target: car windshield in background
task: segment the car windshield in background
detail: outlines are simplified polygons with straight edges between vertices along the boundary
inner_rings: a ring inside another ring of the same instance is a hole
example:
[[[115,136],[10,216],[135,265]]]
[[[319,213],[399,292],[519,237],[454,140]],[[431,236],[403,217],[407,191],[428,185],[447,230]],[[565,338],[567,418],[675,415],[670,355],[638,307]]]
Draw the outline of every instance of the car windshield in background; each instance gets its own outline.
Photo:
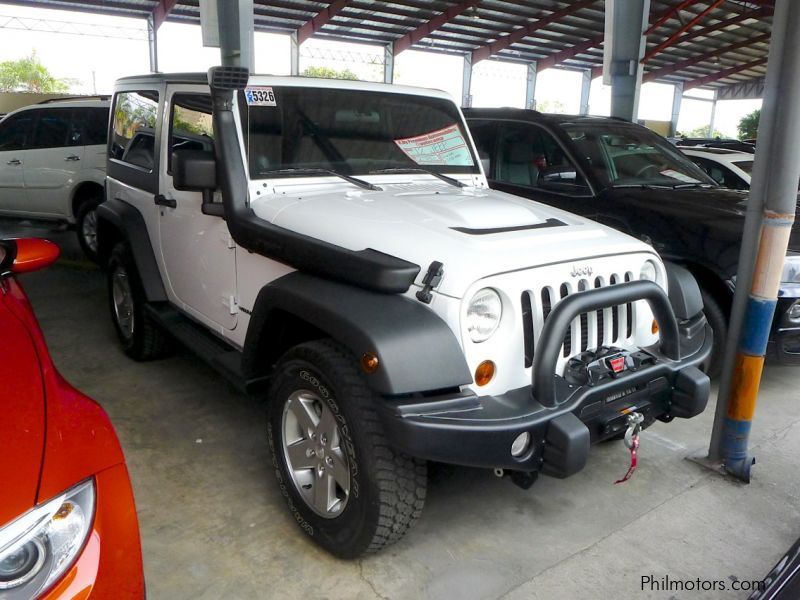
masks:
[[[748,174],[752,176],[753,160],[748,160],[746,161],[737,161],[733,163],[739,168]]]
[[[387,169],[422,169],[437,173],[462,174],[478,173],[479,169],[457,108],[451,101],[414,95],[357,90],[279,86],[248,88],[239,94],[239,102],[251,179],[290,175],[292,169],[326,169],[348,175],[364,175]]]
[[[563,127],[578,150],[588,162],[598,178],[613,187],[643,186],[666,187],[713,186],[714,182],[686,157],[655,134],[644,128],[605,123],[601,124],[565,124]]]

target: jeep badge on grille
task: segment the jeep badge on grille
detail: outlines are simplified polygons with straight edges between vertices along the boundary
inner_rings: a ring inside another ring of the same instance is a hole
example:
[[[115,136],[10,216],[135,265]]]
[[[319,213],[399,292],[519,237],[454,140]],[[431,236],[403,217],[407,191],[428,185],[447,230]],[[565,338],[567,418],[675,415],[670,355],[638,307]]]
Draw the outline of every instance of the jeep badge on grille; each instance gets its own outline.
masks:
[[[574,265],[573,266],[571,273],[570,273],[572,277],[585,276],[591,276],[593,272],[592,266],[587,266],[581,267]]]

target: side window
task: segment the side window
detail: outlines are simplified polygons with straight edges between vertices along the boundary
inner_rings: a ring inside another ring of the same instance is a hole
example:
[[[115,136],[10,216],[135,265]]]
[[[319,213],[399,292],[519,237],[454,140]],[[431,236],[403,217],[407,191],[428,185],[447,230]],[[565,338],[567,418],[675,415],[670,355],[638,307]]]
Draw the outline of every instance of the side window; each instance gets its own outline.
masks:
[[[729,169],[724,167],[724,182],[725,187],[736,190],[748,190],[749,186],[740,176]]]
[[[109,150],[110,157],[152,172],[155,165],[155,131],[158,108],[158,93],[149,91],[140,92],[120,92],[115,97],[113,116],[112,138]]]
[[[727,187],[726,181],[725,170],[722,166],[715,162],[698,156],[690,156],[690,159],[696,164],[718,184]]]
[[[32,141],[29,145],[30,148],[39,149],[55,148],[66,147],[70,145],[71,135],[73,132],[71,126],[71,115],[72,109],[64,108],[36,110],[39,114]]]
[[[83,134],[82,145],[105,145],[107,141],[109,110],[106,108],[85,108],[76,110],[78,126],[82,125]]]
[[[33,111],[25,111],[25,112],[9,117],[0,122],[0,151],[13,151],[23,149],[27,147],[31,140],[33,130],[34,116]]]
[[[171,172],[172,152],[182,150],[198,150],[213,151],[212,104],[210,94],[194,93],[177,93],[173,95],[170,121],[170,137],[168,159],[168,172]]]
[[[498,147],[498,159],[496,167],[496,180],[523,186],[538,187],[555,191],[574,191],[575,186],[588,187],[575,166],[555,139],[546,131],[533,125],[520,124],[502,126]]]
[[[469,128],[477,149],[478,155],[487,177],[493,178],[493,174],[491,169],[492,165],[496,139],[497,127],[496,123],[488,120],[477,120],[473,121],[468,121]]]

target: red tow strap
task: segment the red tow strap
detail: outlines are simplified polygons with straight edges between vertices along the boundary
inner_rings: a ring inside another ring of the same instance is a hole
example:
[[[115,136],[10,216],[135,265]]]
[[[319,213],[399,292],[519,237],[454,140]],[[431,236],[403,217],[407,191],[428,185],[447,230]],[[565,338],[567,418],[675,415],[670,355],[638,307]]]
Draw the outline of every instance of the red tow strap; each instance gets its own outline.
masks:
[[[639,445],[639,438],[638,433],[632,437],[632,443],[630,449],[631,459],[630,466],[627,472],[624,477],[614,482],[615,485],[626,482],[630,479],[637,467],[637,452]]]

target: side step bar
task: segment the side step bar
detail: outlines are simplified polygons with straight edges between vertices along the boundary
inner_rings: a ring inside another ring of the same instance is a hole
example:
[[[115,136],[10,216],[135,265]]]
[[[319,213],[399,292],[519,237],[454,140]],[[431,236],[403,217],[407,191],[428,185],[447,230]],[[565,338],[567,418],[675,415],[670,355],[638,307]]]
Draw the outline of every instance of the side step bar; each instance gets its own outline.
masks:
[[[205,329],[166,303],[156,304],[145,305],[145,310],[157,325],[227,379],[236,389],[243,393],[250,394],[264,389],[268,377],[246,379],[242,373],[241,364],[242,353],[232,347],[224,341],[210,333]]]

